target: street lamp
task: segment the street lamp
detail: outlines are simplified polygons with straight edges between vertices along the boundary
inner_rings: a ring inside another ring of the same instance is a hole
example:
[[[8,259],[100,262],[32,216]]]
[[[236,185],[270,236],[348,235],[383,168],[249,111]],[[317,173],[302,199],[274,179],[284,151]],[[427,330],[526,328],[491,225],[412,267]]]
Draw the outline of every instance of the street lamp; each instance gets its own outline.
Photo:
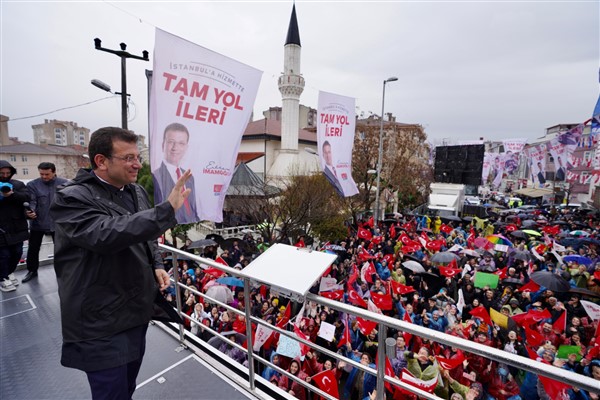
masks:
[[[128,129],[127,122],[127,98],[126,67],[126,59],[131,58],[145,61],[149,61],[149,53],[145,49],[142,53],[142,56],[133,55],[126,51],[126,43],[120,43],[120,50],[115,50],[102,47],[100,38],[95,38],[94,43],[95,49],[117,55],[121,58],[121,103],[122,125],[122,129]],[[93,79],[92,84],[106,91],[110,91],[110,86],[104,84],[104,87],[96,83],[101,82]]]
[[[385,93],[386,83],[396,81],[399,79],[396,77],[390,77],[383,81],[382,109],[380,124],[379,144],[378,159],[377,165],[376,192],[376,207],[375,211],[374,220],[377,221],[380,217],[380,203],[379,199],[380,195],[380,177],[382,168],[383,146],[383,124],[385,105]]]

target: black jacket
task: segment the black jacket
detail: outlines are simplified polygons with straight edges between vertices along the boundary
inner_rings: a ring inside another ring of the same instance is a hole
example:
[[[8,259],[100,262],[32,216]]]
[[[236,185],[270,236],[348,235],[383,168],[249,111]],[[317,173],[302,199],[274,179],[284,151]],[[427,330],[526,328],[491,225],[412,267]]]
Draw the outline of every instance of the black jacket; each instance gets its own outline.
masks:
[[[176,225],[175,213],[170,203],[164,202],[152,209],[146,193],[138,184],[127,185],[134,194],[137,212],[133,214],[119,204],[115,190],[102,182],[87,170],[80,170],[74,180],[57,192],[51,208],[51,215],[55,222],[55,255],[54,260],[61,306],[62,329],[64,342],[74,342],[106,337],[148,323],[153,313],[153,304],[157,291],[154,269],[163,267],[155,240],[167,229]]]
[[[13,193],[6,198],[0,193],[0,246],[13,245],[24,241],[28,239],[28,225],[23,202],[29,202],[30,198],[29,194],[24,183],[18,180],[12,179],[12,177],[17,171],[8,161],[0,160],[0,168],[10,168],[11,172],[11,176],[5,183],[11,184]]]

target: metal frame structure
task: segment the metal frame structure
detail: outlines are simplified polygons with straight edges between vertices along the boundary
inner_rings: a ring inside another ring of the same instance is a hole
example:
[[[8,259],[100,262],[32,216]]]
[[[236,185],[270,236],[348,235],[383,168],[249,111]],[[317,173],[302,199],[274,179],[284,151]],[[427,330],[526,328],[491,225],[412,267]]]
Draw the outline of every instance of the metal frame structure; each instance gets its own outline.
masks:
[[[377,399],[383,399],[385,382],[390,383],[423,398],[435,400],[440,398],[394,378],[385,375],[385,352],[386,326],[485,357],[489,359],[556,380],[591,392],[600,393],[600,382],[589,377],[520,356],[501,350],[403,321],[309,293],[305,296],[304,301],[310,301],[378,323],[378,361],[375,370],[301,338],[288,331],[269,324],[265,321],[251,315],[250,289],[253,284],[262,284],[262,282],[254,282],[241,271],[218,263],[213,260],[200,257],[166,245],[160,245],[161,249],[173,253],[173,277],[177,286],[189,290],[195,294],[239,315],[245,315],[247,333],[251,331],[252,323],[264,325],[279,333],[311,347],[328,356],[351,365],[377,377]],[[243,312],[209,297],[195,289],[178,282],[177,254],[179,254],[198,262],[221,270],[244,281],[244,293],[245,311]],[[254,359],[270,367],[287,376],[307,389],[331,400],[336,400],[332,396],[292,375],[265,359],[223,336],[208,327],[203,327],[207,330],[229,344],[245,352],[248,358],[248,382],[250,391],[254,391],[256,387],[255,380]],[[181,311],[181,290],[176,290],[177,313],[182,317],[201,325],[201,323]],[[186,335],[192,335],[179,324],[179,342],[186,346]],[[247,334],[247,349],[253,349],[252,334]]]

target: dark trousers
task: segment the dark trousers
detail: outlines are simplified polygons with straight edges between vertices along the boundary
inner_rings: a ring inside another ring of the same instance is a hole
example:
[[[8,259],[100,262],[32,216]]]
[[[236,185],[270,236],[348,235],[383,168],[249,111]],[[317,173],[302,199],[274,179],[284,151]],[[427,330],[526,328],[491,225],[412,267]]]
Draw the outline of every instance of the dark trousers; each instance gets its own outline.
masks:
[[[136,379],[142,363],[142,358],[121,366],[90,372],[86,372],[90,386],[93,400],[130,400],[136,388]]]
[[[27,268],[29,272],[37,272],[39,267],[39,254],[45,233],[51,235],[54,241],[54,232],[49,232],[37,231],[31,230],[29,236],[27,258]]]
[[[7,279],[8,275],[15,271],[20,260],[23,252],[23,242],[18,242],[20,243],[9,245],[4,245],[0,246],[0,279],[2,280]]]

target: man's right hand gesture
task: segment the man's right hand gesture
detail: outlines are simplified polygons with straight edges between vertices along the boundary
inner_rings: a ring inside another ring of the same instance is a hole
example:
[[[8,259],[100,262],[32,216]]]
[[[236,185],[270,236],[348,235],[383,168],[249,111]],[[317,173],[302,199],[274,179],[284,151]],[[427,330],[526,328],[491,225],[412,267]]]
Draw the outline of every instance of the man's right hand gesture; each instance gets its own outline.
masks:
[[[183,206],[185,199],[189,196],[191,192],[191,188],[184,189],[185,184],[192,175],[191,171],[189,168],[177,181],[173,189],[169,195],[167,199],[174,209],[177,210]]]

